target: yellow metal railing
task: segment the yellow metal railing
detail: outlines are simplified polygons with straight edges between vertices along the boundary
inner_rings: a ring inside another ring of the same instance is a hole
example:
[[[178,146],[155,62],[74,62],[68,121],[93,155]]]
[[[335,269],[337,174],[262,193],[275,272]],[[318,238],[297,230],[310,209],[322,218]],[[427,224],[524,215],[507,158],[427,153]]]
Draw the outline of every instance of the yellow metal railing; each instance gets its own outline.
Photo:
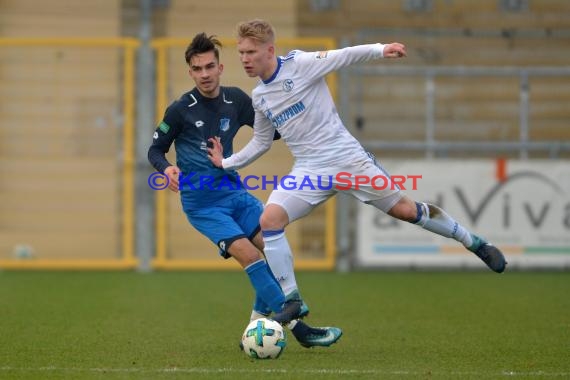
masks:
[[[134,249],[134,164],[135,160],[134,143],[134,137],[135,53],[139,44],[138,40],[130,38],[0,38],[0,48],[7,47],[91,47],[113,47],[122,48],[124,52],[123,69],[123,103],[122,112],[124,116],[123,155],[123,178],[121,202],[122,206],[121,215],[122,215],[121,226],[122,230],[121,257],[116,260],[112,259],[56,259],[0,260],[0,268],[5,269],[121,269],[134,268],[137,264]],[[65,247],[65,242],[62,242],[62,247]]]
[[[239,265],[220,265],[219,260],[181,259],[168,258],[167,232],[168,226],[167,196],[165,191],[158,191],[156,198],[156,256],[153,262],[153,267],[157,269],[238,269]],[[185,48],[190,41],[185,38],[166,38],[162,39],[156,39],[151,43],[156,52],[156,76],[157,80],[156,93],[156,107],[157,123],[159,122],[168,104],[168,49],[173,48]],[[335,235],[336,231],[335,198],[326,202],[325,253],[323,259],[295,259],[295,265],[297,269],[318,270],[329,270],[335,267],[336,247]],[[323,38],[283,38],[276,41],[276,45],[285,48],[302,48],[306,46],[318,47],[323,50],[330,50],[336,47],[335,39]],[[337,75],[333,73],[327,76],[327,81],[332,94],[336,97],[337,91]],[[219,41],[226,47],[236,46],[236,39],[223,39]]]

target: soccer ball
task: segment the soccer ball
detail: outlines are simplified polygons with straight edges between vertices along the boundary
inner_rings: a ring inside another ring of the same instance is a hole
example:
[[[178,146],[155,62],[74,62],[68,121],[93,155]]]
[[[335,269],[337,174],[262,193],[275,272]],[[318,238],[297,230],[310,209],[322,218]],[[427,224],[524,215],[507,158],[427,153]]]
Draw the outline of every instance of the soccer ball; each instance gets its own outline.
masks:
[[[244,332],[242,338],[242,343],[245,354],[251,358],[262,359],[277,359],[286,347],[286,334],[282,326],[276,321],[266,318],[260,318],[249,323]]]

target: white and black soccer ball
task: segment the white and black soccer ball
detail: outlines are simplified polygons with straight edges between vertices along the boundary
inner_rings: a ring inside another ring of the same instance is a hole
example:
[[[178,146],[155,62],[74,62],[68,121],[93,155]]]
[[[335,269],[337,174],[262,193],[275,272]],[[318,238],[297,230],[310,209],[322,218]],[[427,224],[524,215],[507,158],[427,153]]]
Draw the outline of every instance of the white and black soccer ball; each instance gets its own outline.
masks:
[[[276,321],[266,318],[260,318],[249,323],[245,329],[242,338],[243,349],[246,355],[252,358],[261,359],[275,359],[279,357],[285,348],[287,343],[286,333],[281,325]]]

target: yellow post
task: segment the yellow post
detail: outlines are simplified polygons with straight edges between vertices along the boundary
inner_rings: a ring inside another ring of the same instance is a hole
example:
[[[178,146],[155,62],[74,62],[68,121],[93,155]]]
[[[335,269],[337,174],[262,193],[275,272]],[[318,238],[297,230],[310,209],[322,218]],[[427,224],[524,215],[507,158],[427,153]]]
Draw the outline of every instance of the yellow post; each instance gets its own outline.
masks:
[[[134,166],[135,159],[134,144],[134,70],[135,56],[134,47],[128,45],[124,50],[124,77],[123,88],[124,86],[123,113],[125,115],[124,126],[123,146],[124,154],[123,197],[123,252],[125,261],[134,263],[135,259],[134,254]]]

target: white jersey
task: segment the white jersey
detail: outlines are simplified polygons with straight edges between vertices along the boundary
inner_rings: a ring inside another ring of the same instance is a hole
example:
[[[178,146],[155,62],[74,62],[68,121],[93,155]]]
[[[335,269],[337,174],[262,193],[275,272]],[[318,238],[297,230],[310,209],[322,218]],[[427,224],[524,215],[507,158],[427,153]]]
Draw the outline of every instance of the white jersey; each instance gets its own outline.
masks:
[[[251,94],[255,111],[254,135],[251,141],[240,151],[222,161],[224,169],[238,169],[252,162],[268,150],[272,143],[275,129],[280,133],[295,159],[295,167],[324,168],[347,162],[353,157],[362,157],[364,150],[360,143],[351,135],[341,121],[324,77],[329,73],[349,65],[383,57],[383,44],[369,44],[328,51],[314,52],[293,51],[284,57],[278,57],[278,67],[272,77],[265,81],[260,81]]]

